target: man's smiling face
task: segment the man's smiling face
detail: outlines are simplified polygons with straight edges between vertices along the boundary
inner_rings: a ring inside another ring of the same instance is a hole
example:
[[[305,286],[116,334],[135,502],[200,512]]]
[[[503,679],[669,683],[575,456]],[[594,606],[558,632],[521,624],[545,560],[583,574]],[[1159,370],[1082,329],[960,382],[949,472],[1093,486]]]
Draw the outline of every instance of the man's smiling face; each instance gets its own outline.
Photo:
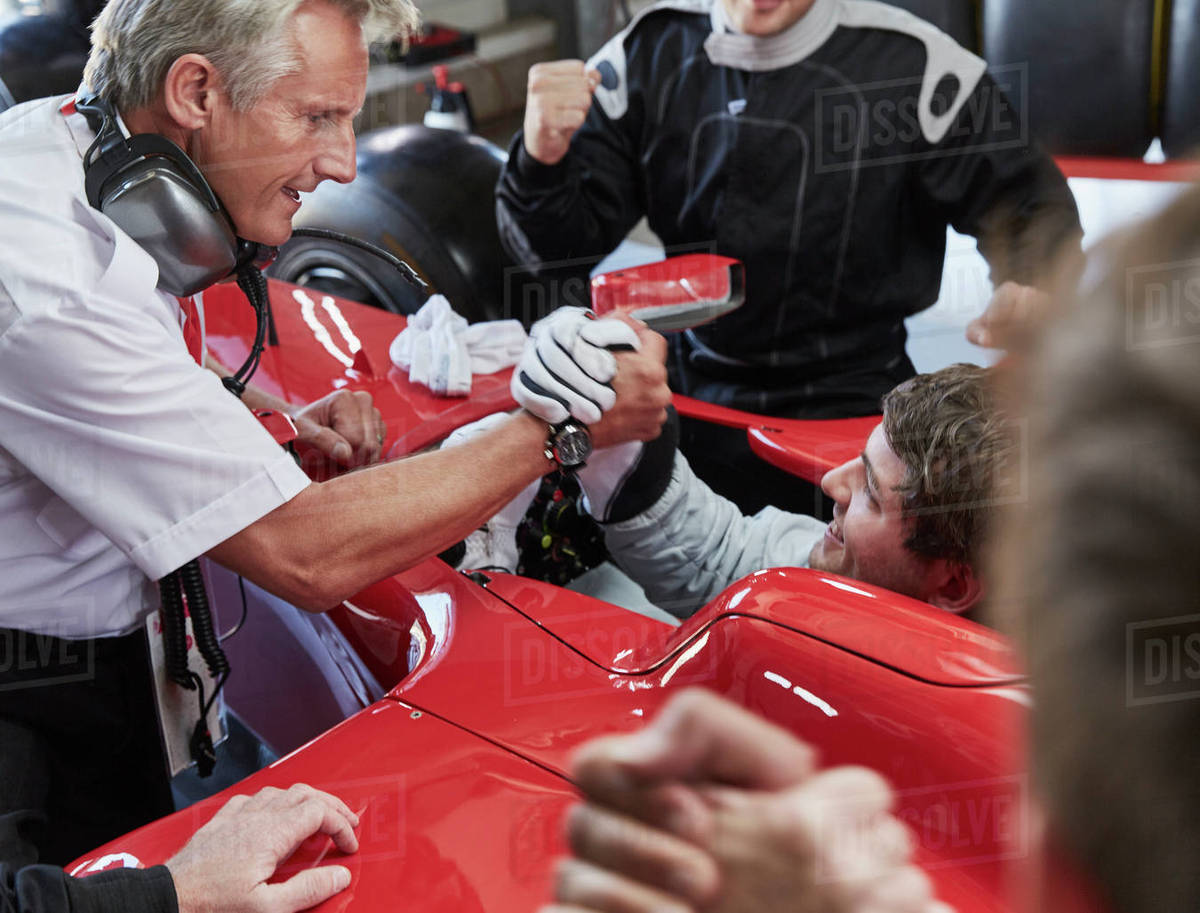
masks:
[[[368,62],[367,50],[359,24],[323,0],[312,0],[299,8],[292,21],[292,38],[296,44],[300,69],[277,80],[257,103],[247,111],[235,111],[222,91],[211,124],[194,136],[191,153],[229,213],[239,236],[266,244],[281,245],[291,235],[291,220],[300,207],[300,193],[313,191],[326,178],[345,183],[355,178],[355,142],[352,123],[364,100]]]
[[[900,494],[894,489],[904,480],[905,466],[888,443],[880,424],[872,432],[860,457],[829,471],[822,479],[822,489],[835,503],[834,516],[823,538],[810,550],[809,563],[812,568],[836,573],[921,599],[928,599],[934,583],[932,562],[912,552],[904,544],[909,532],[909,521],[902,515]]]

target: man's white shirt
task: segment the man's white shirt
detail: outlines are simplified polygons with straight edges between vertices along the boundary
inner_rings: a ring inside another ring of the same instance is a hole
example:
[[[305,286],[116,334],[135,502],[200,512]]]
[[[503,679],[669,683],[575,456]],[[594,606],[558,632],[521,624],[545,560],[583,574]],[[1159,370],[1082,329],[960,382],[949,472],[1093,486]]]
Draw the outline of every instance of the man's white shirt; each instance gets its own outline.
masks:
[[[72,638],[117,635],[133,630],[159,603],[154,581],[233,535],[299,493],[310,481],[240,402],[186,352],[177,299],[156,290],[157,268],[148,254],[85,200],[82,156],[94,136],[81,115],[60,112],[61,99],[42,99],[0,114],[0,626]]]

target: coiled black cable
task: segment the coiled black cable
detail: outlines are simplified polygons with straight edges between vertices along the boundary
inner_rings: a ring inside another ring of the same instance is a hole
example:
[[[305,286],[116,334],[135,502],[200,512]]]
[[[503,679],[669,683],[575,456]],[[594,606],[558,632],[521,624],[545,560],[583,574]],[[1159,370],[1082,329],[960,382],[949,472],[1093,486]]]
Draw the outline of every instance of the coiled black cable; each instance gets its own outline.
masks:
[[[161,614],[165,665],[168,678],[185,689],[192,690],[196,687],[196,675],[188,669],[185,621],[185,610],[179,571],[167,575],[159,581],[159,587],[162,610]]]
[[[255,338],[249,356],[233,376],[222,378],[223,385],[238,398],[243,396],[246,384],[257,369],[265,343],[268,328],[272,323],[269,311],[269,299],[267,282],[261,271],[251,263],[239,268],[237,275],[237,284],[249,301],[256,315],[256,329]]]
[[[229,664],[215,633],[212,616],[202,575],[198,561],[193,560],[181,568],[178,572],[184,596],[192,622],[193,632],[198,650],[205,662],[211,676],[215,679],[220,679],[229,673]]]
[[[215,766],[216,754],[207,718],[229,675],[229,663],[214,634],[210,607],[198,561],[194,560],[160,580],[159,586],[162,605],[163,643],[166,672],[169,679],[187,690],[197,692],[199,718],[189,739],[189,750],[200,777],[210,776]],[[185,617],[192,618],[192,631],[199,651],[216,683],[212,694],[206,698],[203,679],[189,667]]]
[[[200,715],[189,742],[189,748],[199,776],[206,777],[212,773],[217,759],[207,719],[229,675],[230,667],[214,628],[211,610],[198,561],[193,560],[160,580],[159,585],[162,608],[163,641],[166,672],[169,679],[185,689],[197,692]],[[232,377],[222,378],[225,388],[240,398],[259,364],[270,322],[268,289],[266,279],[254,264],[246,264],[237,271],[237,283],[249,301],[256,315],[256,333],[249,357]],[[186,620],[189,615],[192,623],[192,632],[199,652],[216,684],[211,695],[206,698],[203,679],[188,667]]]

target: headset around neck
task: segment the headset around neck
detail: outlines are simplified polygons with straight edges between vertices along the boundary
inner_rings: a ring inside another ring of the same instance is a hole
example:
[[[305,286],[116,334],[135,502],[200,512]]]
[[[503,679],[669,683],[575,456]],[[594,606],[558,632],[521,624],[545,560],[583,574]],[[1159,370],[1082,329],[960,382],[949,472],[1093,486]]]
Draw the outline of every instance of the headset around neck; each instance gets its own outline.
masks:
[[[177,145],[159,134],[124,135],[111,102],[83,88],[74,104],[98,135],[84,156],[85,188],[89,203],[110,218],[155,260],[159,270],[158,288],[176,296],[187,297],[237,273],[245,264],[265,265],[274,257],[275,249],[237,237],[231,219],[199,169]]]

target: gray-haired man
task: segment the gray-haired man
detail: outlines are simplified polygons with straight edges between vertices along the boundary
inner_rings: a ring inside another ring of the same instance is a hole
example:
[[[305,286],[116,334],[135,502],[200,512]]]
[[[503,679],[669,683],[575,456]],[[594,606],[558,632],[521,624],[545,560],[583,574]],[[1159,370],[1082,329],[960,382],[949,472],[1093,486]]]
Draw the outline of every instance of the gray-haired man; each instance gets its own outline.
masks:
[[[175,242],[184,261],[196,253],[192,234],[170,228],[150,241],[134,242],[129,225],[93,207],[83,164],[99,157],[87,180],[109,166],[105,151],[132,154],[154,133],[178,146],[177,167],[185,153],[198,172],[163,189],[168,198],[184,185],[211,187],[237,237],[272,246],[287,240],[302,195],[326,180],[349,181],[355,176],[354,118],[365,100],[369,40],[409,30],[416,18],[410,0],[111,0],[93,27],[93,48],[80,97],[33,101],[0,115],[0,563],[0,814],[25,813],[1,850],[26,863],[37,846],[42,861],[60,862],[171,809],[148,687],[142,627],[159,602],[153,582],[203,554],[304,609],[319,611],[455,542],[533,479],[553,468],[554,429],[528,411],[518,414],[476,444],[313,484],[244,407],[272,401],[251,390],[239,404],[203,362],[201,307],[162,289],[172,259],[154,254],[157,243]],[[621,326],[635,351],[603,355],[599,383],[613,382],[607,416],[590,429],[598,444],[657,435],[667,398],[662,339]],[[341,391],[298,411],[310,441],[344,464],[360,465],[378,458],[386,428],[367,394]],[[96,663],[90,680],[45,684],[64,668],[23,668],[13,657],[36,655],[40,643],[53,657],[91,655]]]

